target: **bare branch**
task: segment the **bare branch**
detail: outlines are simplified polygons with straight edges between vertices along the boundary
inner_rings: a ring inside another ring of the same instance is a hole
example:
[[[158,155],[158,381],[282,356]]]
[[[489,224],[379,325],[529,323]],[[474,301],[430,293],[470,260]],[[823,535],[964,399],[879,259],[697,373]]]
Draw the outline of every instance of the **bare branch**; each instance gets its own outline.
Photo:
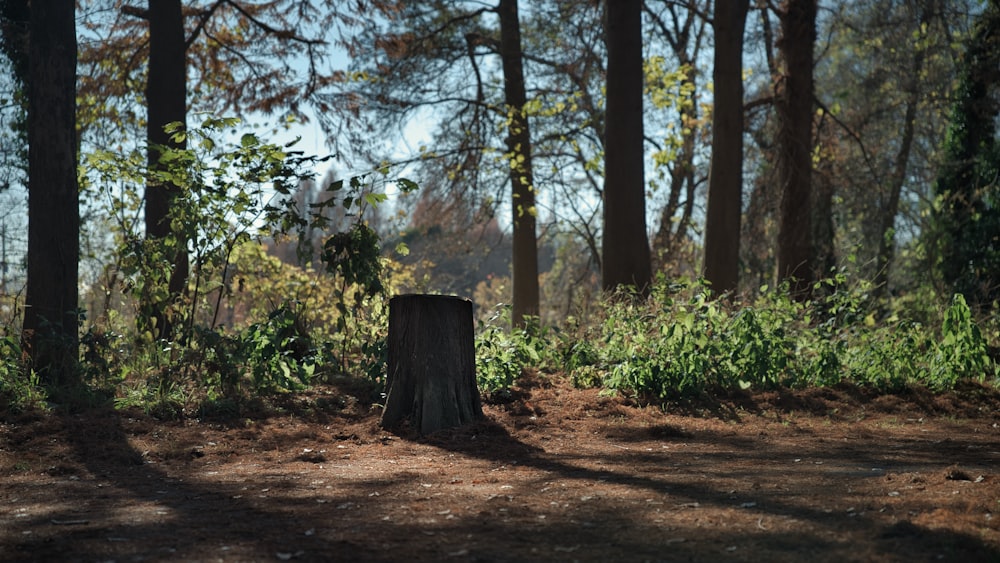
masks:
[[[135,6],[129,5],[123,5],[121,8],[121,13],[138,18],[149,20],[149,10]]]
[[[768,95],[766,96],[762,96],[755,99],[749,101],[744,104],[743,109],[744,113],[747,113],[760,107],[772,105],[774,102],[774,95]]]
[[[875,179],[879,177],[878,171],[869,154],[861,137],[833,113],[829,109],[820,99],[814,97],[814,103],[824,112],[824,117],[828,116],[844,131],[855,141],[861,152],[867,166]]]

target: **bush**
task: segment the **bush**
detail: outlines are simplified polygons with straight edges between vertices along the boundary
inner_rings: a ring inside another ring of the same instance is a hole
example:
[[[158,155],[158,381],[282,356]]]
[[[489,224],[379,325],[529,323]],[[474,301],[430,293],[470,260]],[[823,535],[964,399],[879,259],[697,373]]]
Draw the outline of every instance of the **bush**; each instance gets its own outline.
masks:
[[[32,372],[27,374],[20,364],[21,350],[18,339],[10,335],[0,336],[0,412],[19,412],[42,405],[46,399],[46,395],[36,374]]]
[[[555,350],[551,344],[551,335],[547,329],[540,326],[537,318],[529,319],[528,326],[510,329],[510,307],[501,304],[489,320],[479,323],[475,344],[477,383],[480,389],[488,392],[501,391],[510,388],[520,376],[524,367],[532,367],[543,369],[551,369],[559,363],[555,359]]]
[[[630,295],[617,295],[605,300],[596,318],[582,324],[571,318],[560,330],[534,328],[530,331],[506,331],[494,324],[483,324],[476,344],[479,385],[487,390],[511,386],[526,366],[565,371],[578,386],[600,386],[654,400],[665,400],[715,391],[834,385],[845,381],[883,391],[898,391],[909,386],[922,386],[940,391],[954,388],[961,380],[979,380],[996,375],[996,366],[989,356],[989,346],[962,295],[955,295],[935,329],[909,317],[906,308],[884,311],[872,300],[869,283],[849,284],[844,276],[821,282],[830,293],[806,304],[792,299],[787,288],[765,289],[749,304],[715,299],[706,286],[696,282],[659,282],[645,301]],[[913,315],[926,320],[928,312],[921,308]]]

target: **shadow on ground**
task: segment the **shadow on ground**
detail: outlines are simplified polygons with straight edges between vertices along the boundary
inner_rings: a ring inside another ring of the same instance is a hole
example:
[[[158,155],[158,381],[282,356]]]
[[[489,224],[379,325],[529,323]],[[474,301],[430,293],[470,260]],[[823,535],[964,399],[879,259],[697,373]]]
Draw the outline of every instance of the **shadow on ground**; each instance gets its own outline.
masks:
[[[376,429],[374,415],[260,421],[254,431],[241,431],[238,424],[221,425],[207,435],[232,440],[221,453],[197,447],[205,422],[158,424],[108,410],[8,423],[6,450],[15,459],[44,460],[48,467],[33,475],[4,466],[3,504],[10,507],[4,518],[0,559],[34,561],[222,560],[227,561],[549,561],[851,561],[1000,561],[996,525],[960,525],[959,517],[984,518],[1000,509],[992,436],[948,435],[948,423],[929,434],[859,425],[815,414],[849,398],[762,397],[747,405],[726,407],[719,419],[634,413],[634,418],[567,418],[543,397],[515,421],[507,408],[490,407],[485,422],[420,438],[388,435]],[[777,401],[792,401],[811,424],[787,425],[780,418],[761,420]],[[136,443],[169,444],[168,462],[160,462]],[[280,423],[291,429],[278,437],[268,436]],[[946,473],[948,467],[962,467],[961,479]],[[947,497],[952,488],[964,494]]]

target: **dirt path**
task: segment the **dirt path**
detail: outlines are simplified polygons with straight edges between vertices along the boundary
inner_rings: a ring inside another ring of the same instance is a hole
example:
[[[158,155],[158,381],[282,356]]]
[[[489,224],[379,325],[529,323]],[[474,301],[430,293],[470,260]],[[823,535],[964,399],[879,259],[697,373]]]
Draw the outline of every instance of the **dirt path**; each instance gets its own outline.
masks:
[[[253,419],[162,423],[143,416],[104,412],[81,415],[7,417],[0,426],[0,560],[121,561],[813,561],[1000,561],[1000,393],[976,386],[950,396],[867,397],[851,389],[762,394],[660,409],[634,407],[623,400],[536,380],[507,403],[488,405],[486,423],[419,439],[379,431],[376,412],[332,387],[288,405],[288,413]]]

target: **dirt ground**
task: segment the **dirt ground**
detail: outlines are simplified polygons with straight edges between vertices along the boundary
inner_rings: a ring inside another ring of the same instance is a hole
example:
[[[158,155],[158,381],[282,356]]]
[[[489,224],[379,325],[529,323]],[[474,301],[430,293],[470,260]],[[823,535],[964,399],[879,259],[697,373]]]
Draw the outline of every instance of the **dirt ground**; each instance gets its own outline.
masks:
[[[854,388],[759,393],[670,405],[663,410],[534,375],[510,396],[485,404],[486,421],[422,438],[379,430],[377,408],[334,385],[288,399],[269,415],[162,422],[140,413],[101,411],[73,415],[27,414],[0,420],[0,561],[806,561],[1000,561],[1000,392],[973,384],[947,396],[924,393],[874,397]]]

